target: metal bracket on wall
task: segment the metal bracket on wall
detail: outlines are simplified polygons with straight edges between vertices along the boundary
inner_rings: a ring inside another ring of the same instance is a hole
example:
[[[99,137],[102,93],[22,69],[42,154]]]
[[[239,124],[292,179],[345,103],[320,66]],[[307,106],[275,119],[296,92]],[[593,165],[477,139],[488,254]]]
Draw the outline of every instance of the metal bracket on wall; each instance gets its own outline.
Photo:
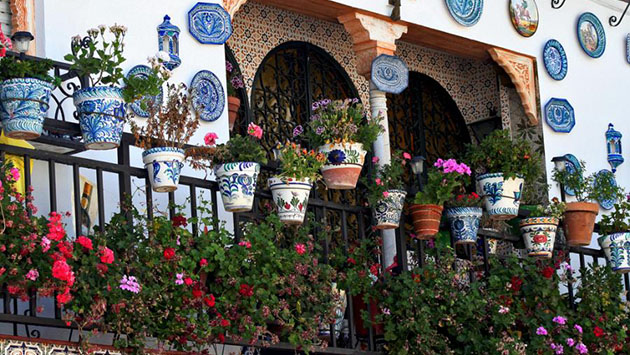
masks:
[[[393,5],[394,7],[390,16],[390,17],[393,21],[397,21],[401,19],[400,11],[401,5],[401,1],[403,0],[389,0],[389,5]]]
[[[551,3],[552,8],[557,9],[561,8],[564,4],[566,0],[552,0]]]
[[[626,6],[626,7],[622,14],[620,18],[616,18],[618,17],[613,15],[609,18],[609,22],[610,26],[615,27],[617,27],[622,21],[627,12],[629,7],[630,7],[630,1]]]

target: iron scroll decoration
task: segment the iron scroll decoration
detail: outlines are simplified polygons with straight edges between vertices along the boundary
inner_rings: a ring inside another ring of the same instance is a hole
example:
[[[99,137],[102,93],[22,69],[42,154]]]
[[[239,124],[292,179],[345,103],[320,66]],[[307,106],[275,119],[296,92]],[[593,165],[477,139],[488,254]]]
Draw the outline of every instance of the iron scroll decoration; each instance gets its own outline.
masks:
[[[557,9],[561,8],[564,4],[566,0],[552,0],[551,3],[552,8]]]
[[[371,80],[378,90],[388,93],[395,94],[399,94],[406,89],[409,83],[409,70],[406,64],[403,60],[396,56],[381,54],[373,60],[371,70]]]
[[[618,17],[614,15],[609,18],[609,25],[613,27],[617,27],[621,23],[627,12],[630,7],[630,3],[628,3],[621,16],[622,17],[616,18]]]

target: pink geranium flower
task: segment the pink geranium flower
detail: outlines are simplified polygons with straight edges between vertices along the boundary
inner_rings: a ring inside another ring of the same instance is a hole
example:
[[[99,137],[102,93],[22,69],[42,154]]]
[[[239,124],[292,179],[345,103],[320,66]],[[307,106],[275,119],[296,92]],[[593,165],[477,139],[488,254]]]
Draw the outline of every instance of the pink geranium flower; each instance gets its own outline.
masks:
[[[15,168],[11,168],[10,171],[9,171],[13,180],[14,181],[18,181],[20,178],[20,174],[19,169]]]
[[[35,269],[31,269],[25,276],[27,280],[35,281],[39,276],[39,272]]]
[[[377,163],[380,161],[379,157],[375,156],[372,158],[372,162],[376,164]]]
[[[405,152],[403,154],[403,158],[409,160],[411,159],[411,155],[409,153]]]
[[[299,243],[295,245],[295,249],[296,251],[299,255],[303,255],[306,251],[306,246],[304,244],[300,243]]]
[[[252,136],[258,139],[261,139],[263,134],[263,131],[261,127],[257,125],[252,122],[252,123],[249,124],[248,127],[247,133]]]
[[[386,199],[389,195],[389,192],[388,191],[384,191],[383,194],[383,195]]]
[[[204,140],[205,144],[209,146],[213,146],[216,145],[216,140],[218,139],[218,135],[216,133],[212,132],[205,134]]]

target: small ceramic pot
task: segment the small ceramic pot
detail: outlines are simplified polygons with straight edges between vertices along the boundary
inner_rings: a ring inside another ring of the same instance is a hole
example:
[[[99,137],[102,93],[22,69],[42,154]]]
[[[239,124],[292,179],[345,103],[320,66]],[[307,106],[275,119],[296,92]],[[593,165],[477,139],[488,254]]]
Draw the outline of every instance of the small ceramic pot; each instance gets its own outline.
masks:
[[[236,162],[232,163],[227,163],[216,166],[214,170],[218,183],[225,210],[229,212],[245,212],[252,210],[254,199],[254,195],[256,188],[258,175],[260,171],[260,164],[253,162]]]
[[[48,82],[32,78],[17,78],[3,81],[0,85],[0,117],[5,136],[11,138],[29,140],[37,138],[41,135],[43,128],[44,116],[48,110],[49,106],[49,101],[54,85]]]
[[[630,272],[630,233],[624,232],[620,233],[616,233],[599,237],[598,242],[611,266],[612,270],[619,273],[626,273]]]
[[[564,214],[564,227],[567,244],[571,246],[586,246],[590,245],[596,218],[599,212],[599,204],[588,202],[571,202],[566,204],[566,210]]]
[[[483,214],[483,211],[481,207],[450,207],[445,210],[445,215],[450,225],[451,234],[456,244],[474,244],[477,240],[477,233],[479,229],[480,221]]]
[[[481,175],[477,177],[477,192],[483,198],[486,210],[491,219],[498,220],[506,220],[511,219],[517,216],[522,195],[522,191],[524,183],[524,179],[519,177],[505,180],[502,173],[490,173]]]
[[[172,192],[177,190],[181,171],[185,157],[185,152],[181,149],[170,147],[156,147],[144,151],[142,155],[144,164],[147,170],[153,191],[158,192]]]
[[[281,221],[286,224],[298,225],[303,223],[308,203],[310,192],[312,188],[312,184],[309,179],[300,180],[288,179],[282,179],[277,177],[273,177],[268,180],[269,187],[272,193],[272,197],[275,204],[278,215]]]
[[[120,144],[123,132],[126,107],[122,95],[122,89],[116,87],[100,86],[83,89],[76,91],[73,96],[74,103],[78,114],[80,126],[86,148],[94,150],[105,150],[117,148]]]
[[[407,192],[403,190],[388,190],[388,197],[378,202],[374,208],[372,208],[372,213],[376,224],[375,228],[381,230],[398,228],[403,207],[404,207],[405,199]]]
[[[331,189],[353,189],[355,188],[363,166],[365,158],[367,152],[363,149],[363,145],[359,143],[336,143],[334,144],[327,144],[319,147],[319,152],[323,153],[327,158],[326,164],[322,167],[321,171],[326,186]]]
[[[232,96],[228,96],[227,99],[228,108],[229,130],[232,131],[235,123],[238,118],[238,113],[240,106],[241,101],[240,98]]]
[[[421,205],[415,204],[410,206],[412,220],[416,237],[421,240],[428,240],[435,236],[438,233],[443,209],[443,206],[435,205]]]
[[[521,233],[523,237],[528,255],[529,257],[548,258],[552,257],[557,228],[559,221],[557,218],[549,217],[534,217],[532,218],[525,218],[519,224]]]

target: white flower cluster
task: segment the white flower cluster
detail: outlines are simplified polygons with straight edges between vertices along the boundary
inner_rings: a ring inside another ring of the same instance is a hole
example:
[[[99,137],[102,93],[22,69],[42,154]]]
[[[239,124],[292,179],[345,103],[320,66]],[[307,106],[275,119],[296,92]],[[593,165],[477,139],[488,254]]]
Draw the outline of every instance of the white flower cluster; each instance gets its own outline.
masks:
[[[171,71],[162,64],[170,60],[170,56],[167,52],[159,51],[156,55],[152,57],[148,57],[147,60],[150,65],[152,69],[157,70],[164,80],[168,80],[171,76]]]

